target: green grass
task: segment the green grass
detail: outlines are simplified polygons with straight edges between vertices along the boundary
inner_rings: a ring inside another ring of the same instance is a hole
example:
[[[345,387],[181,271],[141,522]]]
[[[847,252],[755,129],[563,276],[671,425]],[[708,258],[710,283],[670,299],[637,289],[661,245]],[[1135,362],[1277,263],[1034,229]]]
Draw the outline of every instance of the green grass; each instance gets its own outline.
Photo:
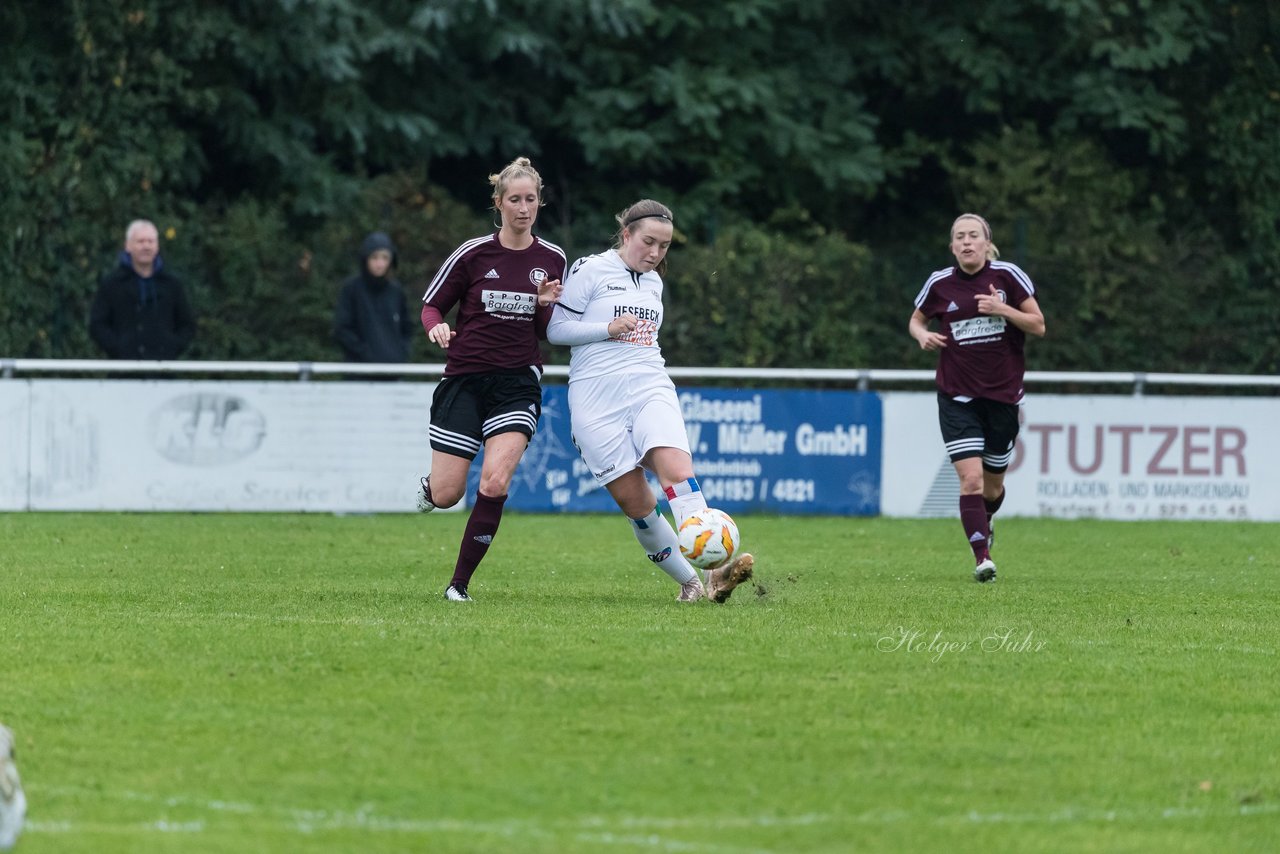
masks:
[[[757,580],[724,606],[675,604],[676,586],[648,563],[620,518],[509,515],[465,606],[442,601],[464,519],[461,515],[389,516],[0,514],[0,718],[14,729],[31,813],[17,852],[430,852],[1273,851],[1280,847],[1280,525],[1003,520],[997,546],[998,584],[975,585],[958,521],[739,518],[757,561]]]

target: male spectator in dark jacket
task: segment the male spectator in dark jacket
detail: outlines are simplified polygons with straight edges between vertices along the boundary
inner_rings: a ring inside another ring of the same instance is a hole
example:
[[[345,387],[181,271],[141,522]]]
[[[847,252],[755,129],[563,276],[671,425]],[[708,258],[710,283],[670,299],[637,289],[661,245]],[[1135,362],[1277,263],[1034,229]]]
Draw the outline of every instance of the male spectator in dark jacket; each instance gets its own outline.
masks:
[[[89,330],[92,337],[112,359],[167,360],[178,358],[194,338],[196,326],[195,316],[179,279],[165,268],[159,253],[159,238],[156,226],[148,220],[136,220],[127,227],[124,247],[117,266],[102,277],[91,308]]]
[[[361,272],[343,283],[335,311],[334,338],[343,350],[348,361],[370,363],[400,363],[408,361],[411,341],[418,327],[417,317],[408,313],[404,288],[391,274],[398,261],[394,245],[389,236],[382,232],[373,232],[365,237],[360,250]]]

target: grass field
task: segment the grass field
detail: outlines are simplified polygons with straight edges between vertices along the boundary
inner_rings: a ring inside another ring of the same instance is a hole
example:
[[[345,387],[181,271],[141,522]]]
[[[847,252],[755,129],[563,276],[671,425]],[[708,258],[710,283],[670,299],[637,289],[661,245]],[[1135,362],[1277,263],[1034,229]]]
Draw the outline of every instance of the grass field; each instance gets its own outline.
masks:
[[[465,605],[442,601],[464,516],[385,516],[0,514],[0,718],[15,730],[30,813],[16,852],[441,852],[1274,851],[1280,847],[1280,526],[1270,524],[1123,523],[1002,519],[996,550],[1000,581],[977,586],[956,520],[739,518],[757,562],[757,579],[724,606],[675,604],[676,586],[647,562],[620,518],[509,515]]]

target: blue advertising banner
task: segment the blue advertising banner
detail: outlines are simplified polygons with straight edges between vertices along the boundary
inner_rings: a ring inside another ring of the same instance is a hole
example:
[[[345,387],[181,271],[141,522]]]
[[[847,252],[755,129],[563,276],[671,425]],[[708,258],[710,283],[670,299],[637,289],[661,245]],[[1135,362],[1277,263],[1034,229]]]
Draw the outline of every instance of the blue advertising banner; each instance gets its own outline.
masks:
[[[696,476],[709,504],[729,512],[763,512],[870,516],[879,515],[882,436],[882,408],[879,396],[871,392],[793,390],[743,390],[712,388],[680,388],[678,392],[693,455]],[[587,469],[572,442],[566,386],[546,386],[543,393],[543,410],[538,432],[524,456],[509,490],[508,508],[541,512],[616,512],[616,505]],[[479,466],[473,466],[471,492],[478,479]]]

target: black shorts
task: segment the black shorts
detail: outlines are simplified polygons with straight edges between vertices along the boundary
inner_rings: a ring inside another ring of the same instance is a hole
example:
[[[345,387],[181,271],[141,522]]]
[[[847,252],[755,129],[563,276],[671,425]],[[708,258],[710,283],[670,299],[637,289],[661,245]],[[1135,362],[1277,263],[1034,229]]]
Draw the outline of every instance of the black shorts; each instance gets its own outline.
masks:
[[[530,438],[535,434],[541,410],[542,391],[539,379],[531,369],[518,372],[510,372],[457,375],[443,378],[435,389],[430,415],[431,421],[429,429],[430,443],[433,450],[471,460],[479,453],[484,441],[500,433],[519,432]]]
[[[938,407],[940,428],[949,458],[954,463],[963,459],[981,456],[984,470],[997,473],[1005,471],[1011,462],[1015,441],[1019,432],[1019,406],[981,398],[961,403],[939,392]]]

